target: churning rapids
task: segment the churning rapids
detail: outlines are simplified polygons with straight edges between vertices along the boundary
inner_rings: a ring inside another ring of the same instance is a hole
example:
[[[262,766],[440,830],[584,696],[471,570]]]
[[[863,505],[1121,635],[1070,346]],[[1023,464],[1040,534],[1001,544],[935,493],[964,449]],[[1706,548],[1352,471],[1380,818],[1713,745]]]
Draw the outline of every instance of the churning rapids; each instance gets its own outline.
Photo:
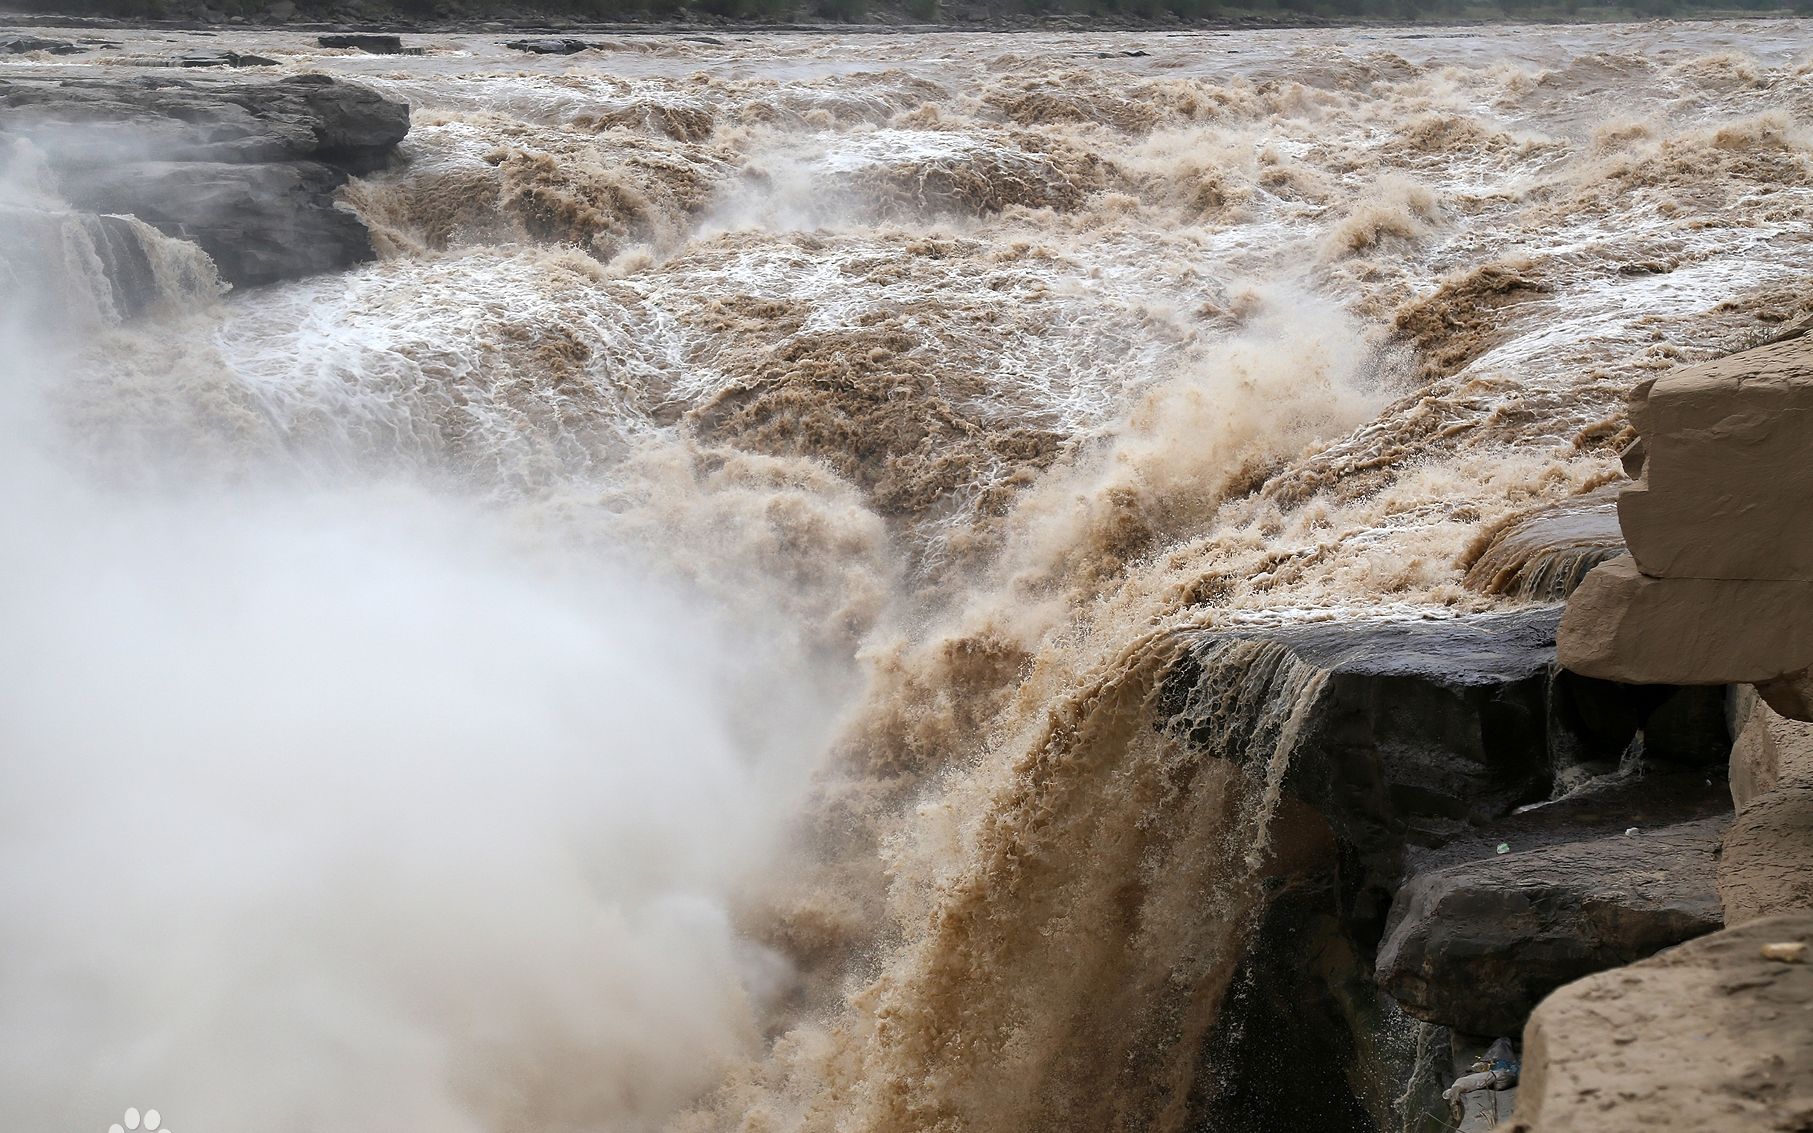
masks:
[[[4,337],[0,830],[0,1120],[18,1129],[99,1129],[126,1104],[159,1106],[179,1132],[469,1133],[1183,1129],[1207,1031],[1254,918],[1282,766],[1207,760],[1181,733],[1274,747],[1315,680],[1252,643],[1224,648],[1175,727],[1154,719],[1161,678],[1202,628],[1280,619],[1446,616],[1514,601],[1462,586],[1469,548],[1503,518],[1613,478],[1626,390],[1660,368],[1738,348],[1813,304],[1813,24],[1774,22],[1591,28],[1209,34],[625,37],[571,59],[519,57],[485,36],[427,36],[416,59],[324,52],[291,33],[133,33],[123,58],[12,63],[35,76],[123,70],[170,44],[230,46],[365,82],[415,108],[399,163],[348,188],[381,257],[358,271],[221,297],[191,250],[150,233],[165,293],[148,316],[114,319],[104,282]]]

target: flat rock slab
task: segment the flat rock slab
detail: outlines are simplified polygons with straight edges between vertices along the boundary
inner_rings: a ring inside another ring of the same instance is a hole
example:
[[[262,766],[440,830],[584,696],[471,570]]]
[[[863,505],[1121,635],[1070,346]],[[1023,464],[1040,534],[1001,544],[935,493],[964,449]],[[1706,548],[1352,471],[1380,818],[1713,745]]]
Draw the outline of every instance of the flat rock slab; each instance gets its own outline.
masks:
[[[1418,678],[1454,687],[1476,687],[1524,680],[1545,671],[1554,660],[1555,634],[1561,607],[1551,606],[1508,614],[1433,620],[1385,620],[1312,623],[1252,631],[1232,630],[1225,636],[1259,638],[1286,646],[1296,657],[1320,669],[1353,676]]]
[[[0,54],[19,54],[41,52],[56,55],[80,54],[92,49],[87,46],[71,41],[47,39],[33,36],[17,36],[8,38],[0,38]]]
[[[318,36],[318,45],[324,48],[357,50],[372,54],[404,54],[405,49],[400,36],[392,34],[330,34]]]
[[[1629,684],[1714,684],[1775,682],[1806,671],[1813,662],[1813,582],[1650,577],[1627,555],[1594,568],[1570,599],[1557,637],[1560,664],[1579,674]]]
[[[172,237],[193,242],[209,254],[224,281],[252,286],[343,268],[373,258],[369,234],[362,220],[337,202],[336,192],[349,176],[381,167],[409,129],[409,108],[358,85],[313,75],[267,80],[222,77],[0,80],[0,138],[26,138],[45,156],[63,200],[81,212],[135,216]],[[116,292],[132,301],[114,304],[122,313],[145,305],[134,284],[112,277]],[[261,60],[225,53],[198,60],[196,65],[257,65]]]
[[[1766,945],[1797,942],[1813,946],[1813,913],[1758,920],[1700,938],[1632,966],[1594,975],[1559,990],[1538,1008],[1525,1031],[1522,1074],[1512,1133],[1800,1133],[1813,1128],[1813,963],[1786,963],[1763,956]]]
[[[317,74],[268,79],[211,76],[0,80],[0,135],[29,138],[59,174],[92,168],[114,168],[132,160],[207,161],[239,164],[310,160],[350,173],[368,172],[382,165],[409,129],[409,108],[362,86]]]
[[[1510,853],[1420,874],[1406,884],[1395,900],[1377,962],[1376,978],[1411,1015],[1470,1034],[1492,1036],[1515,1034],[1543,996],[1574,979],[1639,959],[1721,927],[1723,920],[1717,885],[1717,856],[1724,818],[1703,820],[1650,832],[1555,845],[1528,852]]]
[[[564,55],[576,54],[591,48],[597,45],[582,40],[559,37],[541,37],[508,41],[503,45],[510,49],[533,54]]]

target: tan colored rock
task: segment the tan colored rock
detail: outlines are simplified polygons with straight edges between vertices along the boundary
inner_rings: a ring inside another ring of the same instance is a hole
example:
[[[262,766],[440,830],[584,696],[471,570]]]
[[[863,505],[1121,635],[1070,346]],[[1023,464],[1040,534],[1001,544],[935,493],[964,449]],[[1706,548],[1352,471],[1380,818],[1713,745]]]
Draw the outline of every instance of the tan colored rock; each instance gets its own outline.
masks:
[[[1558,660],[1564,667],[1587,676],[1638,684],[1719,684],[1775,681],[1813,666],[1813,582],[1778,582],[1711,579],[1653,578],[1641,573],[1630,556],[1621,556],[1594,569],[1571,596],[1558,630]]]
[[[1622,493],[1617,507],[1625,540],[1640,570],[1653,577],[1813,581],[1813,337],[1801,337],[1674,371],[1639,388],[1631,409],[1632,422],[1642,437],[1642,480]]]
[[[1790,912],[1813,912],[1813,784],[1801,786],[1782,786],[1753,800],[1726,832],[1718,867],[1718,889],[1727,924],[1738,924],[1755,918]],[[1813,1029],[1813,1017],[1806,1024]]]
[[[1730,783],[1735,807],[1741,811],[1754,799],[1779,785],[1813,785],[1813,723],[1784,718],[1751,688],[1746,685],[1735,692],[1735,736],[1730,759]]]
[[[1813,670],[1802,670],[1770,681],[1758,682],[1754,688],[1777,713],[1785,717],[1802,721],[1813,721]]]
[[[1560,989],[1541,1004],[1527,1024],[1517,1109],[1512,1122],[1500,1128],[1521,1133],[1781,1133],[1813,1129],[1813,966],[1764,958],[1764,945],[1813,942],[1813,913],[1763,919],[1700,938],[1633,965],[1594,975]]]

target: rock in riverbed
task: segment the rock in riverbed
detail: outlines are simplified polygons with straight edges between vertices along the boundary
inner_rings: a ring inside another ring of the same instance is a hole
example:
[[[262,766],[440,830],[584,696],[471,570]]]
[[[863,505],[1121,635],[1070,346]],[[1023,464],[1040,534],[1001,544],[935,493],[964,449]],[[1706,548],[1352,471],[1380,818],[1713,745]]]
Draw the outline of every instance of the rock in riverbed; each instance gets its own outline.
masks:
[[[331,34],[318,36],[318,46],[330,49],[346,49],[357,50],[372,54],[402,54],[406,52],[399,35],[391,34]]]
[[[361,219],[335,201],[335,191],[350,177],[382,166],[409,128],[409,108],[359,85],[307,74],[263,82],[224,78],[0,80],[0,139],[24,139],[43,155],[64,200],[83,212],[137,216],[169,235],[192,241],[213,257],[223,280],[243,287],[347,267],[373,257],[368,233]]]
[[[583,40],[559,37],[540,37],[508,41],[503,45],[508,48],[526,53],[560,55],[575,54],[595,46]]]
[[[66,55],[87,52],[90,48],[81,44],[64,40],[54,40],[28,35],[0,39],[0,54],[19,54],[41,52],[56,55]]]
[[[1560,989],[1537,1009],[1524,1033],[1523,1072],[1511,1133],[1655,1133],[1656,1129],[1726,1133],[1782,1133],[1813,1129],[1813,965],[1775,958],[1792,952],[1771,946],[1813,943],[1813,913],[1762,919],[1705,936],[1634,965],[1592,976]]]
[[[1622,835],[1494,857],[1431,871],[1413,878],[1398,895],[1377,964],[1377,980],[1411,1015],[1474,1035],[1515,1034],[1543,996],[1574,979],[1640,959],[1723,926],[1715,868],[1724,819],[1713,819],[1635,835]]]
[[[1813,337],[1799,336],[1670,373],[1637,389],[1630,415],[1641,436],[1625,465],[1639,480],[1622,491],[1618,503],[1622,531],[1631,552],[1589,573],[1570,601],[1560,634],[1560,662],[1578,673],[1627,683],[1753,684],[1780,714],[1813,720],[1813,463],[1806,458],[1813,433]]]

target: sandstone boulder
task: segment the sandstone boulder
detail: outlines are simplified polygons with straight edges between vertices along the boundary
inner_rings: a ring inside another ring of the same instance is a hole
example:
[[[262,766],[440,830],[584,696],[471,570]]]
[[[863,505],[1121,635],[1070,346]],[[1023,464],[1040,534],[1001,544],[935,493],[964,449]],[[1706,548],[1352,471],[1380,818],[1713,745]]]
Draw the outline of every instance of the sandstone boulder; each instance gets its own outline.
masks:
[[[1813,581],[1813,461],[1808,458],[1813,439],[1813,338],[1801,337],[1673,371],[1639,388],[1633,400],[1630,417],[1643,439],[1642,479],[1622,493],[1618,505],[1624,538],[1639,569],[1650,577],[1675,579],[1737,579]]]
[[[1782,786],[1751,801],[1726,833],[1718,871],[1718,886],[1728,923],[1737,924],[1762,916],[1796,911],[1813,913],[1813,783],[1800,786]]]
[[[1570,598],[1558,634],[1559,663],[1579,674],[1623,683],[1708,684],[1781,682],[1813,666],[1813,582],[1682,578],[1657,579],[1640,572],[1631,556],[1621,556],[1594,569]]]
[[[1730,765],[1730,785],[1735,806],[1741,811],[1757,798],[1779,785],[1813,785],[1813,723],[1786,718],[1778,713],[1748,686],[1734,692],[1734,718],[1737,733],[1732,749]]]
[[[1670,373],[1637,389],[1630,414],[1641,439],[1626,455],[1626,469],[1640,479],[1618,498],[1621,528],[1630,553],[1595,568],[1573,594],[1558,637],[1561,664],[1581,674],[1628,683],[1706,684],[1751,683],[1781,715],[1813,721],[1813,460],[1813,337],[1795,331],[1755,349]]]
[[[1647,832],[1509,853],[1415,876],[1398,894],[1377,962],[1376,979],[1412,1016],[1481,1036],[1515,1034],[1543,996],[1574,979],[1652,955],[1659,950],[1720,928],[1722,920],[1715,870],[1722,818]]]
[[[1787,943],[1813,944],[1813,915],[1801,914],[1754,921],[1694,940],[1632,966],[1594,975],[1561,989],[1541,1004],[1525,1029],[1521,1086],[1511,1133],[1654,1133],[1657,1129],[1727,1133],[1783,1133],[1813,1129],[1813,964],[1766,958],[1765,946]]]

